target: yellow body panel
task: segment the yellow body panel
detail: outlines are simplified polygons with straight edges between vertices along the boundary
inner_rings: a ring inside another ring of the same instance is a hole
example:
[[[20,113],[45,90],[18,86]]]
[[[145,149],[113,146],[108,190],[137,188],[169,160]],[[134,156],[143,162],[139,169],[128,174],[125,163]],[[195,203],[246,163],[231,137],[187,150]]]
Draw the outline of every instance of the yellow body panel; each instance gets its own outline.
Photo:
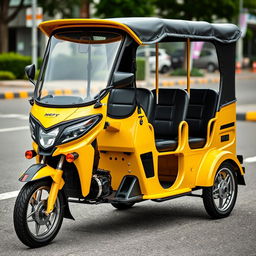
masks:
[[[171,196],[188,192],[192,189],[198,186],[212,186],[216,172],[222,162],[229,160],[236,164],[242,175],[244,173],[236,156],[236,109],[235,102],[222,108],[208,124],[207,142],[204,148],[196,149],[190,149],[188,142],[188,133],[189,127],[185,121],[181,122],[179,128],[179,144],[177,150],[170,152],[158,152],[155,146],[154,135],[154,131],[152,125],[148,123],[144,113],[140,114],[136,111],[128,118],[120,120],[121,125],[118,131],[113,132],[106,130],[102,131],[98,138],[98,146],[100,151],[102,151],[100,161],[100,168],[110,170],[112,177],[112,185],[115,190],[119,187],[120,183],[125,175],[133,175],[138,177],[141,189],[143,195],[143,199],[153,199]],[[164,157],[172,159],[176,156],[178,164],[178,171],[176,179],[173,185],[169,188],[163,188],[159,182],[158,173],[158,161]],[[152,152],[153,156],[155,175],[150,178],[146,177],[140,155],[148,152]],[[221,130],[221,126],[228,123],[234,123],[234,126]],[[221,136],[228,135],[230,140],[221,142]],[[106,121],[110,123],[119,122],[114,119],[107,117]],[[142,115],[143,125],[139,124]]]
[[[95,127],[82,137],[76,140],[58,146],[53,155],[54,156],[76,152],[80,155],[74,162],[77,168],[83,196],[88,195],[91,182],[95,150],[91,144],[96,138],[100,155],[99,168],[110,171],[113,189],[117,190],[124,176],[129,175],[133,175],[138,178],[142,194],[144,199],[154,199],[172,196],[189,192],[194,188],[198,186],[212,186],[216,172],[222,162],[228,160],[233,162],[242,175],[244,174],[240,164],[236,156],[236,107],[235,103],[222,107],[215,117],[208,124],[207,142],[204,148],[196,149],[190,149],[188,142],[188,137],[189,129],[188,124],[184,121],[180,123],[178,133],[178,146],[176,150],[171,152],[158,152],[155,145],[154,131],[153,127],[148,121],[144,112],[138,113],[137,108],[131,116],[121,119],[114,119],[107,116],[106,113],[108,95],[102,100],[103,106],[96,109],[92,106],[88,106],[77,108],[44,108],[34,104],[31,113],[44,127],[48,128],[63,121],[71,120],[94,114],[102,114],[103,118]],[[172,186],[165,188],[159,183],[159,178],[172,161],[176,161],[176,173]],[[154,173],[153,177],[147,178],[140,155],[148,152],[152,152],[153,159]],[[54,169],[46,169],[36,175],[35,179],[44,175],[53,177]],[[59,114],[56,118],[45,116],[45,113],[50,113]],[[228,141],[221,141],[221,136],[229,136]],[[222,126],[229,123],[234,123],[234,125],[228,128]],[[37,151],[37,145],[33,142],[33,148]],[[106,121],[109,125],[104,128]]]
[[[108,95],[106,95],[102,101],[102,107],[98,109],[94,109],[93,105],[77,108],[47,108],[34,104],[31,110],[31,114],[46,128],[51,127],[64,121],[72,120],[95,114],[102,114],[103,116],[101,121],[94,127],[84,136],[76,140],[60,145],[58,145],[56,150],[54,151],[53,156],[62,155],[66,155],[69,153],[75,152],[79,154],[78,160],[77,158],[74,163],[76,165],[81,185],[82,195],[86,196],[89,192],[91,182],[92,172],[94,157],[94,149],[91,144],[93,141],[104,128]],[[40,174],[40,178],[44,176],[46,177],[49,176],[53,177],[52,170],[47,172],[48,171],[41,172],[41,169],[39,173],[35,177],[36,180]],[[32,145],[35,151],[38,152],[38,146],[34,141]],[[53,116],[44,115],[48,113],[58,114]],[[40,160],[37,155],[37,164]],[[49,167],[50,168],[54,170],[53,168]]]

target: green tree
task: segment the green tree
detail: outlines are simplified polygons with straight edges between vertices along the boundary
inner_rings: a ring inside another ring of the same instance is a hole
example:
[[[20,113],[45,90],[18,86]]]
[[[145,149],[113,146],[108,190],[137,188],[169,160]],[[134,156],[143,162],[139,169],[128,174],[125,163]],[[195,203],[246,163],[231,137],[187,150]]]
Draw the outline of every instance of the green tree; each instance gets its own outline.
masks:
[[[173,19],[197,20],[202,20],[211,22],[217,18],[226,18],[230,21],[238,12],[238,7],[237,0],[214,0],[216,1],[210,0],[185,0],[181,1],[177,0],[167,0],[169,1],[156,0],[156,5],[158,8],[158,15],[166,18]]]
[[[150,16],[154,14],[155,6],[154,7],[154,2],[155,0],[123,0],[101,0],[97,3],[95,3],[96,13],[99,17],[107,18],[116,17],[137,17]]]
[[[86,1],[82,0],[38,0],[38,5],[42,7],[44,11],[44,14],[47,14],[52,17],[58,13],[61,13],[62,17],[65,18],[71,18],[73,15],[73,8],[77,6],[80,7],[83,1],[84,2]],[[87,0],[89,1],[91,0]]]
[[[217,19],[221,19],[224,18],[231,22],[236,23],[238,18],[239,10],[239,0],[177,0],[170,0],[166,1],[160,0],[154,0],[158,10],[157,14],[162,17],[172,19],[198,20],[202,20],[212,22]],[[256,13],[256,0],[243,0],[243,7],[251,13]]]

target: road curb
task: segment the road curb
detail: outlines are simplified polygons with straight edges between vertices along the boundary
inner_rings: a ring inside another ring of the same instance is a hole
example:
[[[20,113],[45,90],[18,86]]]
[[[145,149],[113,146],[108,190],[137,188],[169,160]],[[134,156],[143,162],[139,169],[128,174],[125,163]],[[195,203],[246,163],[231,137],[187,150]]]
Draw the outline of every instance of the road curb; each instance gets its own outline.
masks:
[[[191,86],[192,85],[195,84],[204,84],[215,83],[219,83],[219,78],[197,78],[193,79],[193,77],[190,81]],[[187,80],[181,79],[183,80],[167,81],[169,80],[163,81],[162,80],[159,84],[164,87],[169,86],[181,85],[185,85],[187,84]]]
[[[256,111],[250,111],[242,113],[237,113],[236,116],[238,121],[249,121],[256,122]]]
[[[23,98],[28,98],[33,96],[34,94],[34,92],[23,91],[17,92],[10,92],[10,91],[8,92],[0,93],[0,99],[6,99]],[[43,91],[44,94],[64,95],[67,95],[80,93],[84,93],[85,90],[83,89],[79,90],[63,89],[64,90],[57,89],[59,90],[54,90],[50,91],[46,90]]]
[[[22,98],[27,98],[31,97],[34,93],[33,92],[21,91],[19,92],[10,92],[0,93],[0,99],[7,99]]]
[[[0,93],[0,99],[5,99],[24,98],[28,98],[32,96],[33,96],[33,92],[25,91],[15,92],[7,91],[9,92]],[[196,84],[200,84],[217,83],[219,82],[219,78],[198,78],[194,79],[191,79],[191,85]],[[183,79],[179,79],[181,80],[176,80],[172,81],[164,80],[159,83],[161,86],[166,87],[180,85],[186,85],[187,83],[187,81]],[[57,95],[68,95],[73,93],[84,92],[84,90],[73,90],[68,89],[64,90],[56,90],[48,92],[49,93]]]

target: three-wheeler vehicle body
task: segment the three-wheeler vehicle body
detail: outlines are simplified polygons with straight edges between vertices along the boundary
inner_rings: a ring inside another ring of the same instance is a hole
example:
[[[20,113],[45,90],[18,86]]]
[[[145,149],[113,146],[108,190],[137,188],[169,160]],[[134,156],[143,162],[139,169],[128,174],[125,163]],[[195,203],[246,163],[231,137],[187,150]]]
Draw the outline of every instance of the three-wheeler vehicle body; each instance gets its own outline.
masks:
[[[242,157],[236,155],[236,109],[235,86],[235,47],[241,31],[234,24],[210,24],[206,22],[200,22],[151,18],[117,18],[115,19],[67,19],[42,22],[39,27],[49,38],[48,44],[39,76],[35,86],[34,95],[31,100],[30,127],[33,144],[33,149],[26,152],[26,158],[36,158],[36,163],[29,167],[21,176],[19,180],[26,183],[18,195],[14,210],[14,226],[19,239],[28,246],[35,247],[46,245],[57,235],[64,217],[72,219],[68,202],[89,204],[111,203],[117,209],[127,209],[144,200],[159,202],[182,196],[195,196],[193,191],[201,189],[204,206],[209,215],[214,218],[223,218],[230,214],[236,202],[238,184],[245,185]],[[220,79],[219,91],[207,89],[190,89],[190,43],[196,41],[213,42],[219,59]],[[158,88],[158,44],[162,42],[184,42],[187,46],[187,88]],[[155,89],[140,88],[136,87],[136,51],[139,45],[153,45],[156,50],[156,72]],[[35,67],[31,64],[25,70],[30,80],[34,82]]]

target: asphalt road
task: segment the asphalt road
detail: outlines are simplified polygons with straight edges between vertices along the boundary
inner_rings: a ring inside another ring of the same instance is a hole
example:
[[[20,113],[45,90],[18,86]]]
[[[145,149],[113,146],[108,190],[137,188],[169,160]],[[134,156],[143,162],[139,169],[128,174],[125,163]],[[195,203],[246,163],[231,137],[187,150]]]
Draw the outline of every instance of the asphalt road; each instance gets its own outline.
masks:
[[[256,255],[256,162],[243,164],[246,168],[246,180],[247,186],[240,186],[236,205],[230,217],[220,220],[212,220],[207,216],[200,198],[185,197],[161,203],[156,203],[149,201],[141,203],[129,210],[120,212],[116,210],[110,205],[102,205],[94,206],[71,204],[71,209],[76,221],[64,220],[62,227],[58,235],[50,245],[37,249],[28,249],[18,239],[14,231],[12,217],[15,198],[0,200],[0,255],[114,255],[228,255],[249,256]],[[27,117],[30,107],[27,100],[18,99],[16,100],[0,100],[0,194],[20,190],[21,184],[17,180],[21,172],[34,161],[24,159],[24,151],[31,148],[29,129],[13,131],[9,128],[28,126]],[[238,140],[237,153],[243,154],[245,158],[256,156],[256,123],[246,122],[238,122],[237,129]],[[238,81],[238,104],[256,104],[256,84],[254,80]],[[13,116],[9,114],[18,114],[18,116]]]

